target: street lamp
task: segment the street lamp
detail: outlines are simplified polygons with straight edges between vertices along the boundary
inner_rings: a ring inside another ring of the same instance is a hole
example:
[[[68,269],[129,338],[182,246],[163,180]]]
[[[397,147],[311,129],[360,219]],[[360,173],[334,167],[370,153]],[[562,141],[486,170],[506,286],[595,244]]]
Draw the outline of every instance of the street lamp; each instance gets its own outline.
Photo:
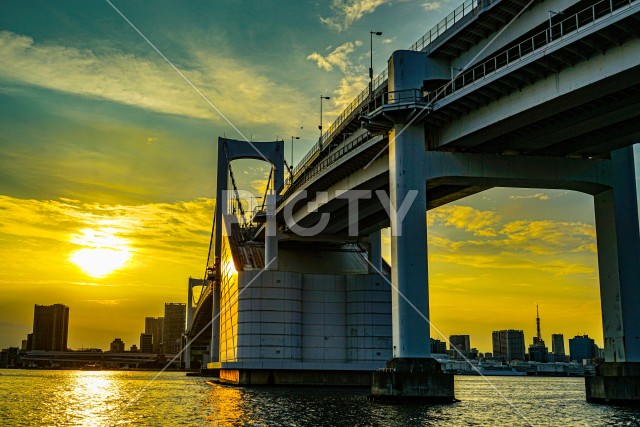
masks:
[[[289,167],[290,172],[290,176],[291,184],[293,181],[293,159],[294,143],[294,139],[298,140],[301,138],[297,136],[291,136],[291,163]]]
[[[373,42],[373,35],[381,36],[382,32],[377,31],[379,32],[370,31],[370,62],[369,75],[370,79],[369,86],[370,98],[373,98],[373,50],[372,46]]]
[[[548,10],[549,16],[549,38],[550,42],[552,39],[552,17],[555,15],[563,15],[564,13],[551,10]]]
[[[320,123],[319,127],[320,133],[319,145],[321,148],[322,140],[323,120],[322,109],[323,100],[329,100],[330,98],[329,96],[325,96],[321,95],[320,98]]]

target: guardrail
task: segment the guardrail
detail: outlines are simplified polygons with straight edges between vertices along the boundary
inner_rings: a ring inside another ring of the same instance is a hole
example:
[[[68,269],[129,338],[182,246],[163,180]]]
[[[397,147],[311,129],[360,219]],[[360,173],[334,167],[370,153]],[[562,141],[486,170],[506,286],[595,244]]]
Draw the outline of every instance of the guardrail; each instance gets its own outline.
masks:
[[[603,0],[584,9],[541,32],[469,70],[462,73],[449,83],[437,90],[425,95],[422,89],[407,89],[389,92],[385,92],[371,101],[371,107],[375,109],[383,105],[420,104],[430,106],[438,100],[454,93],[471,84],[494,74],[505,67],[546,46],[553,41],[573,33],[603,17],[611,14],[615,11],[639,0]],[[287,189],[283,201],[292,193],[325,169],[336,160],[371,138],[371,134],[365,134],[330,155],[317,165],[302,179],[295,182],[293,187]]]
[[[332,164],[333,162],[376,137],[368,133],[366,133],[333,152],[315,166],[303,176],[297,180],[284,191],[280,200],[282,202],[286,201],[292,194]]]
[[[540,32],[520,43],[476,66],[469,70],[462,72],[446,85],[430,93],[425,100],[432,104],[456,92],[469,85],[494,74],[509,65],[521,60],[526,56],[565,36],[576,32],[588,25],[593,23],[598,19],[611,14],[615,11],[639,0],[603,0],[588,7]]]
[[[345,108],[319,140],[298,164],[294,169],[293,175],[295,180],[297,174],[306,167],[309,160],[313,155],[319,153],[326,145],[325,143],[333,138],[334,134],[351,114],[370,97],[369,88],[367,87]],[[373,84],[374,92],[387,80],[388,74],[388,70],[386,69],[374,79]]]
[[[482,0],[466,0],[463,4],[458,7],[411,46],[408,50],[421,51],[465,16],[471,13],[477,14],[478,10],[501,0],[486,0],[484,4]],[[348,119],[355,110],[371,97],[368,86],[347,106],[312,148],[307,153],[294,169],[293,176],[295,180],[300,172],[308,166],[308,162],[326,146],[326,142],[331,140],[334,136],[341,128],[342,124]],[[387,79],[388,75],[388,69],[385,69],[382,73],[375,78],[373,82],[373,92],[380,88]]]
[[[426,47],[432,42],[465,16],[471,13],[476,14],[479,10],[496,2],[496,0],[489,0],[483,5],[482,0],[468,0],[459,6],[442,20],[428,32],[424,35],[410,47],[410,50],[420,51]]]

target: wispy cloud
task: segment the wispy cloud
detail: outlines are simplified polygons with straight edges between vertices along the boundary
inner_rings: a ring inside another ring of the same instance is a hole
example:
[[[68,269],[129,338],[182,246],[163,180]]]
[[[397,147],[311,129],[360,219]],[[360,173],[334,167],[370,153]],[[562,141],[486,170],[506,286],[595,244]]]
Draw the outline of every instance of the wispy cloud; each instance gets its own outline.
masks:
[[[481,211],[471,207],[455,205],[447,205],[433,212],[432,216],[434,220],[438,220],[448,225],[470,232],[478,236],[495,236],[497,233],[494,227],[499,223],[501,219],[499,215],[492,211]]]
[[[351,66],[351,62],[349,55],[354,52],[355,49],[363,44],[361,41],[357,40],[354,42],[346,42],[336,47],[335,49],[325,56],[322,55],[315,51],[306,58],[309,60],[315,61],[318,67],[326,71],[330,71],[334,69],[334,67],[344,73],[348,72]]]
[[[109,306],[113,306],[118,305],[123,301],[127,301],[127,299],[108,299],[102,300],[94,299],[90,299],[85,301],[90,302],[102,305]]]
[[[331,8],[334,12],[333,16],[325,18],[321,17],[320,19],[322,23],[335,30],[339,31],[343,31],[350,27],[355,22],[361,19],[364,15],[372,13],[380,6],[386,3],[390,3],[390,0],[332,0]]]
[[[596,249],[595,230],[594,225],[577,222],[542,220],[521,220],[504,223],[502,217],[495,212],[478,210],[467,206],[449,205],[429,212],[428,223],[430,230],[428,240],[431,261],[485,269],[536,269],[556,275],[581,274],[593,275]],[[451,233],[451,227],[462,232]]]
[[[199,199],[191,201],[168,203],[153,203],[137,205],[111,205],[82,203],[76,201],[19,199],[0,195],[0,209],[2,213],[2,226],[0,233],[15,239],[28,240],[32,239],[53,241],[58,243],[73,244],[75,238],[88,230],[93,230],[98,233],[108,229],[108,234],[125,240],[138,255],[153,252],[158,256],[169,256],[175,258],[195,256],[201,256],[201,246],[208,242],[213,212],[214,201],[210,199]]]
[[[221,122],[220,118],[162,59],[151,56],[147,58],[111,49],[100,52],[44,42],[37,42],[31,37],[4,31],[0,33],[0,55],[3,59],[3,65],[0,69],[0,78],[10,82],[35,86],[78,95],[103,99],[162,113],[184,116]],[[250,124],[272,123],[274,117],[295,117],[299,120],[303,96],[294,89],[269,79],[264,73],[253,65],[243,63],[239,60],[209,50],[203,51],[193,47],[185,53],[190,61],[183,61],[181,71],[233,121]],[[252,105],[252,114],[246,114],[246,105]]]
[[[335,107],[333,113],[337,115],[345,109],[368,84],[368,78],[362,74],[352,74],[345,76],[341,79],[337,88],[333,93],[333,104]]]
[[[443,4],[441,3],[443,2],[435,1],[431,1],[423,3],[423,8],[428,11],[432,11],[441,9]]]
[[[550,196],[547,194],[541,193],[535,193],[537,194],[527,195],[513,195],[509,198],[515,200],[526,199],[550,200]]]

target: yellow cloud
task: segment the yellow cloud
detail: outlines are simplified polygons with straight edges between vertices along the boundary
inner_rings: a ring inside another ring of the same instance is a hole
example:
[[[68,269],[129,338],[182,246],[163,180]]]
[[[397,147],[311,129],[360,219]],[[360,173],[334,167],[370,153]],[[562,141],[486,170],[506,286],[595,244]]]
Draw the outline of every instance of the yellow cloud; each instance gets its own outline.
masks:
[[[495,242],[496,245],[519,246],[533,253],[540,254],[551,254],[561,252],[580,252],[584,251],[595,252],[595,228],[590,225],[578,222],[565,222],[546,220],[539,221],[515,221],[505,225],[499,234],[505,235],[506,239]]]
[[[335,16],[327,18],[320,18],[321,22],[329,27],[338,31],[344,31],[353,23],[361,19],[366,14],[372,13],[382,4],[389,2],[389,0],[332,0],[331,7],[335,12]]]
[[[219,114],[204,100],[159,57],[144,58],[130,54],[111,52],[107,54],[55,44],[36,42],[30,37],[2,31],[0,35],[0,55],[3,59],[3,65],[0,69],[0,77],[8,80],[84,96],[99,98],[158,112],[223,122]],[[273,123],[273,117],[289,118],[294,116],[297,122],[307,120],[300,114],[311,114],[303,101],[305,97],[291,87],[272,81],[260,70],[231,58],[209,51],[194,50],[190,52],[194,61],[180,67],[183,74],[221,111],[233,122],[255,124]],[[251,114],[246,114],[246,105],[251,105]]]
[[[500,221],[501,217],[496,213],[492,211],[481,211],[468,206],[452,205],[446,205],[433,211],[434,221],[438,221],[446,225],[453,226],[459,229],[464,230],[478,236],[495,236],[497,233],[494,228]]]
[[[368,79],[365,75],[359,74],[351,74],[343,77],[340,81],[337,88],[333,93],[332,103],[335,108],[327,113],[329,115],[338,116],[368,85]]]
[[[20,323],[20,327],[0,332],[17,344],[30,330],[33,317],[33,304],[51,304],[61,302],[71,307],[69,340],[72,348],[91,346],[104,348],[116,335],[128,342],[136,342],[144,327],[144,316],[161,316],[165,302],[183,302],[186,298],[186,284],[188,277],[203,277],[213,215],[214,201],[209,199],[198,199],[184,202],[129,205],[83,203],[75,200],[34,200],[0,196],[0,257],[4,262],[0,275],[0,286],[5,296],[6,315]],[[109,268],[118,267],[109,272],[103,271],[105,255],[120,255],[128,250],[132,258],[123,267],[110,263]],[[86,262],[87,272],[83,272],[70,261],[70,255],[83,250],[80,263]]]
[[[210,199],[198,199],[191,201],[171,203],[155,203],[136,205],[110,205],[48,200],[19,199],[0,195],[0,210],[3,219],[0,233],[12,239],[43,239],[76,245],[82,240],[90,246],[96,230],[109,230],[109,235],[114,236],[114,246],[126,239],[128,246],[143,251],[151,249],[165,251],[179,258],[192,246],[194,241],[208,240],[213,214],[214,201]],[[182,250],[174,252],[177,247]]]
[[[323,56],[315,51],[306,58],[315,61],[318,67],[323,69],[326,71],[331,71],[334,66],[344,73],[348,71],[351,66],[351,62],[349,56],[356,48],[362,45],[361,41],[357,40],[354,42],[346,42],[340,45],[327,55]]]

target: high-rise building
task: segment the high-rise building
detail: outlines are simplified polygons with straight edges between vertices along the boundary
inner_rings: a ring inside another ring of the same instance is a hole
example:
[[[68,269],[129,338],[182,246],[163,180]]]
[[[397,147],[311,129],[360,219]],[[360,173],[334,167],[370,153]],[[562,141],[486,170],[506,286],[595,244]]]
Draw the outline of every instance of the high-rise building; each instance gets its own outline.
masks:
[[[450,345],[450,350],[454,350],[454,347],[464,354],[465,356],[469,354],[471,348],[470,345],[470,335],[452,335],[449,337]]]
[[[548,349],[545,344],[543,340],[539,340],[535,337],[532,344],[530,345],[528,350],[529,354],[529,360],[531,361],[544,363],[548,362]]]
[[[493,357],[503,357],[508,360],[525,360],[525,349],[524,334],[522,330],[501,330],[499,331],[493,331],[492,335],[493,347]]]
[[[142,353],[153,353],[153,338],[152,334],[142,333],[140,335],[140,349]]]
[[[557,355],[565,355],[564,337],[563,334],[553,334],[552,337],[552,352]]]
[[[437,339],[430,338],[431,353],[434,354],[446,354],[446,343]]]
[[[124,342],[119,338],[115,338],[114,341],[111,342],[110,347],[110,351],[112,352],[116,352],[120,353],[124,352],[125,346]]]
[[[185,331],[186,323],[186,304],[182,303],[165,303],[164,327],[163,336],[163,353],[178,354],[181,350],[182,337]]]
[[[596,357],[598,352],[594,340],[588,337],[588,335],[581,336],[576,336],[573,338],[569,339],[570,359],[573,361],[581,362],[584,360],[590,360]]]
[[[34,313],[33,330],[31,350],[60,351],[67,351],[69,308],[61,304],[56,304],[49,306],[35,304],[34,309]]]
[[[163,353],[162,347],[163,337],[164,321],[164,317],[153,318],[155,317],[145,317],[145,334],[151,334],[153,337],[153,353]]]

